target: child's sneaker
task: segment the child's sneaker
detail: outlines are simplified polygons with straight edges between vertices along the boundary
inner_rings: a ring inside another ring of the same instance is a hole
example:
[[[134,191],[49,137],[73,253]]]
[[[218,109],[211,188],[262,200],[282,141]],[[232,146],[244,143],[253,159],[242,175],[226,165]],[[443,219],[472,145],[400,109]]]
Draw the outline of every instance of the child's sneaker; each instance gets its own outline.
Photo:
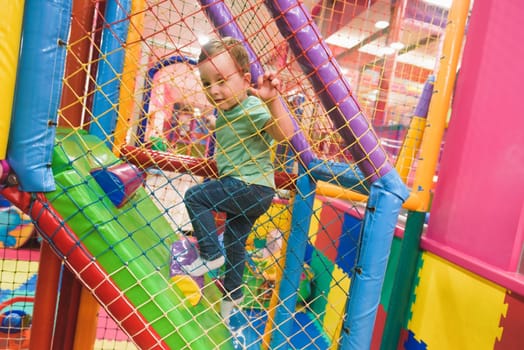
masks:
[[[189,264],[183,265],[183,269],[190,275],[196,277],[204,275],[206,273],[217,269],[224,265],[225,261],[224,256],[220,256],[213,260],[205,260],[198,256],[193,262]]]
[[[228,324],[229,326],[229,321],[231,314],[231,313],[235,308],[239,308],[244,298],[243,296],[237,299],[233,300],[232,300],[227,297],[224,298],[221,303],[221,310],[220,312],[223,319],[227,326]]]

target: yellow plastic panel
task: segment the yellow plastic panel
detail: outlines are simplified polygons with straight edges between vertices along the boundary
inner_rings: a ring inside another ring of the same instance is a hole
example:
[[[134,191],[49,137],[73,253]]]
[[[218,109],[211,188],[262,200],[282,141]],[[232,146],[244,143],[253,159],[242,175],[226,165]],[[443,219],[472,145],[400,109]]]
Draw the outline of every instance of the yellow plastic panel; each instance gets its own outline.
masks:
[[[412,317],[408,325],[408,329],[414,332],[416,340],[425,342],[427,349],[466,350],[492,350],[496,339],[501,337],[502,330],[499,326],[501,317],[507,312],[507,306],[504,302],[506,290],[499,286],[430,253],[423,253],[423,265],[419,273],[420,281],[415,291],[415,301],[412,306]]]
[[[0,159],[5,159],[9,132],[13,101],[19,50],[24,6],[24,1],[20,0],[5,0],[0,2],[2,9],[2,24],[0,27],[0,80],[3,84],[0,84]]]

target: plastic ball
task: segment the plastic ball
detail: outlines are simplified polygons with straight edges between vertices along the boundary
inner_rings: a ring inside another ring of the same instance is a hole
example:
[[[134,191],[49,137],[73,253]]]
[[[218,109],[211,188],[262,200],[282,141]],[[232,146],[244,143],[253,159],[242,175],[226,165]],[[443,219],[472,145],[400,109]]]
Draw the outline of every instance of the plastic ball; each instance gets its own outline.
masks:
[[[1,322],[0,323],[0,332],[7,333],[19,333],[22,329],[27,327],[30,322],[30,316],[26,312],[19,310],[12,310],[3,313],[0,317]]]

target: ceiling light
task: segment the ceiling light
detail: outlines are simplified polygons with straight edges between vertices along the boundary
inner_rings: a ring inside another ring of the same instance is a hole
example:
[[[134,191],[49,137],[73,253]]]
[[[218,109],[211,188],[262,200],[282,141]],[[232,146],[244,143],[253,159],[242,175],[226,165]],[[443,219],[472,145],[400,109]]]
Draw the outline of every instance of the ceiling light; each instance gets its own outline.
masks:
[[[406,46],[403,43],[399,42],[394,42],[390,44],[390,47],[394,49],[395,50],[400,50],[404,48]]]
[[[366,99],[370,101],[376,101],[378,98],[379,91],[375,89],[368,92],[365,96]]]
[[[375,27],[378,29],[383,29],[388,27],[389,26],[389,22],[388,21],[380,20],[382,21],[378,21],[375,23]]]
[[[422,0],[428,4],[443,8],[449,9],[451,6],[453,0]]]
[[[395,49],[391,47],[384,47],[382,50],[382,54],[385,55],[390,55],[394,53],[395,53]]]

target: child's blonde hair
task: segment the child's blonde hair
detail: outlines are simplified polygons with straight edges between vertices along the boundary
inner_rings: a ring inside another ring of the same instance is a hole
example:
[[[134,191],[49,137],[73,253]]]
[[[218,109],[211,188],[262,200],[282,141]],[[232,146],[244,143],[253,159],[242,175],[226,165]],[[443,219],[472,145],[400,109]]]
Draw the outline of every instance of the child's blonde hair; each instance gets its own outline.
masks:
[[[223,52],[227,51],[235,62],[239,70],[243,73],[250,73],[249,57],[247,51],[243,45],[241,41],[231,37],[225,37],[221,39],[213,39],[208,42],[202,46],[201,52],[199,56],[198,63],[200,63],[206,60]]]

